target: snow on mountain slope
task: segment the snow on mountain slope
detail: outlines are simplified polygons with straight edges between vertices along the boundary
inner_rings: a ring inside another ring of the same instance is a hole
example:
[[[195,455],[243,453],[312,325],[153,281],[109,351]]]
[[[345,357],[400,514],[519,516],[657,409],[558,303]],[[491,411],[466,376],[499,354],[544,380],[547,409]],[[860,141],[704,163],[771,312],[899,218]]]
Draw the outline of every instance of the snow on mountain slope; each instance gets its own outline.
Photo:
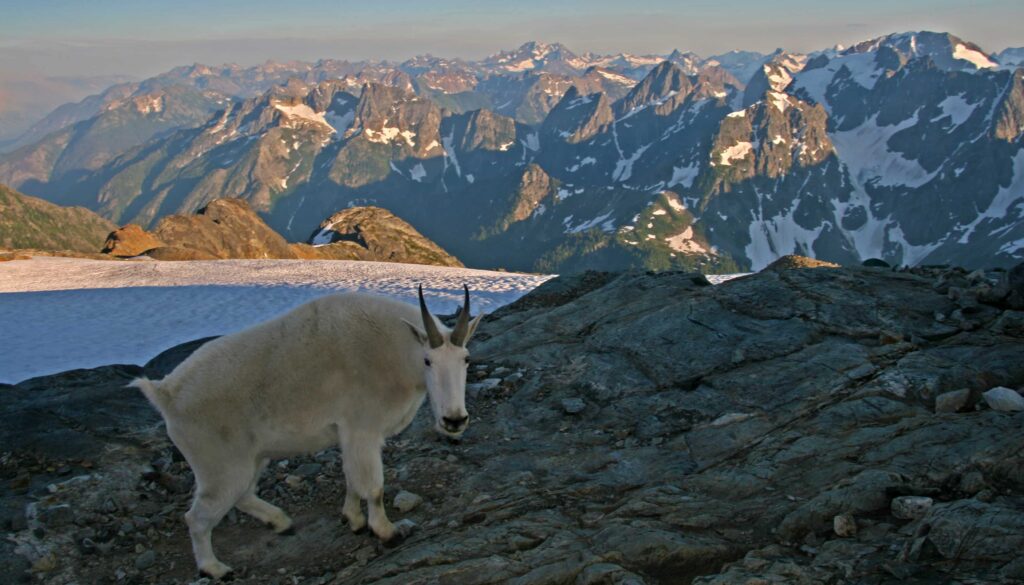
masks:
[[[35,376],[114,363],[143,364],[162,350],[193,339],[233,332],[275,316],[318,296],[345,291],[362,291],[394,297],[415,304],[417,284],[422,284],[432,312],[451,315],[461,303],[462,284],[470,286],[473,313],[492,311],[522,296],[552,276],[373,262],[244,260],[164,262],[150,261],[114,262],[51,257],[39,257],[26,261],[0,263],[0,321],[8,331],[32,332],[16,336],[0,335],[0,383],[11,383]]]

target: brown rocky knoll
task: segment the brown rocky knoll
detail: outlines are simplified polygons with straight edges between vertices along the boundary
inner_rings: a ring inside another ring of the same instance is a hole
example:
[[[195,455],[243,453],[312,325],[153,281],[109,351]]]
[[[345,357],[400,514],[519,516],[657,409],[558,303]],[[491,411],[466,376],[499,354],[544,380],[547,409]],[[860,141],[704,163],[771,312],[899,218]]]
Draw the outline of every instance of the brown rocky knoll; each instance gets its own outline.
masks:
[[[327,230],[323,238],[331,243],[316,246],[288,242],[270,227],[242,199],[219,199],[213,201],[193,215],[171,215],[162,219],[151,233],[130,223],[110,233],[103,251],[116,257],[130,257],[144,254],[159,260],[260,259],[299,259],[366,260],[454,266],[463,266],[460,262],[418,232],[410,225],[386,210],[373,207],[347,209],[335,214],[323,222],[317,232]]]
[[[1020,583],[1024,578],[1024,409],[1024,271],[1024,265],[1010,273],[933,269],[901,271],[871,267],[770,270],[710,287],[701,275],[682,273],[590,273],[553,280],[484,320],[473,343],[467,402],[472,421],[461,443],[436,438],[427,408],[385,449],[386,497],[393,519],[411,518],[420,527],[396,549],[382,548],[372,536],[352,534],[340,516],[345,484],[337,449],[271,463],[260,484],[261,496],[291,512],[298,535],[283,539],[242,514],[230,516],[213,534],[220,558],[237,568],[239,583],[424,584],[621,584]],[[144,399],[123,385],[139,373],[160,378],[199,344],[193,342],[140,366],[111,366],[30,380],[0,390],[1,485],[0,520],[12,536],[0,542],[0,572],[13,578],[31,569],[37,582],[189,582],[195,571],[182,516],[189,504],[192,478]]]
[[[330,241],[328,245],[311,248],[321,257],[334,257],[364,260],[372,260],[459,267],[464,265],[439,246],[422,235],[409,224],[386,209],[372,206],[350,208],[337,212],[322,222],[310,238],[309,242]]]

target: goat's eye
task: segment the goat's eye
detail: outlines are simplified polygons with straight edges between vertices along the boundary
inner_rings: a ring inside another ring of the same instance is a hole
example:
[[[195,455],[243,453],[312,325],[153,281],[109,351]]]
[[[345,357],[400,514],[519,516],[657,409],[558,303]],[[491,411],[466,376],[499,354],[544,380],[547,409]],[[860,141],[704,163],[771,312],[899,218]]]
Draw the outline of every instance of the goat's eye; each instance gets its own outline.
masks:
[[[430,367],[431,365],[431,360],[430,362],[429,358],[424,358],[424,362],[425,366]]]

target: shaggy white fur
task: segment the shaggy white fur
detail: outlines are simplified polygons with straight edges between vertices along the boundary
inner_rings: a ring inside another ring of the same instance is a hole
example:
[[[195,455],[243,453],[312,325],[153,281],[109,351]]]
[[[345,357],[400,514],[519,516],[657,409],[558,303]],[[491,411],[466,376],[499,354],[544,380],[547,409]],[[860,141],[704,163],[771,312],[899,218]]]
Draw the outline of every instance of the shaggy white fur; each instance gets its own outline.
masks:
[[[355,532],[367,526],[360,500],[367,500],[370,530],[386,543],[405,536],[411,524],[394,525],[387,517],[383,503],[383,472],[381,450],[386,438],[405,429],[428,394],[439,432],[458,437],[469,422],[465,407],[466,345],[481,317],[464,323],[463,336],[455,335],[425,310],[389,298],[353,293],[324,296],[275,319],[205,344],[163,380],[138,379],[133,382],[164,416],[168,434],[195,472],[196,488],[192,508],[185,514],[199,571],[219,579],[231,570],[214,555],[210,533],[233,506],[285,533],[293,522],[284,511],[256,496],[259,476],[271,458],[318,451],[337,443],[341,446],[347,492],[342,512]]]

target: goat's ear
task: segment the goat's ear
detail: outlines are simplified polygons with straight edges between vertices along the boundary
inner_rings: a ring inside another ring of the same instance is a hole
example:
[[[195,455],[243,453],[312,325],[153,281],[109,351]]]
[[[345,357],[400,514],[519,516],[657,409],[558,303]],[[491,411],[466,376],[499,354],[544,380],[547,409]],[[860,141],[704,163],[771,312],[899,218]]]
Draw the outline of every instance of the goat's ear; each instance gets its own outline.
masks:
[[[428,340],[426,333],[421,329],[415,325],[403,319],[402,322],[407,325],[410,330],[417,340],[421,345],[425,345]]]
[[[478,325],[482,318],[483,314],[481,313],[470,321],[467,328],[467,332],[463,346],[467,346],[469,341],[475,332]]]

